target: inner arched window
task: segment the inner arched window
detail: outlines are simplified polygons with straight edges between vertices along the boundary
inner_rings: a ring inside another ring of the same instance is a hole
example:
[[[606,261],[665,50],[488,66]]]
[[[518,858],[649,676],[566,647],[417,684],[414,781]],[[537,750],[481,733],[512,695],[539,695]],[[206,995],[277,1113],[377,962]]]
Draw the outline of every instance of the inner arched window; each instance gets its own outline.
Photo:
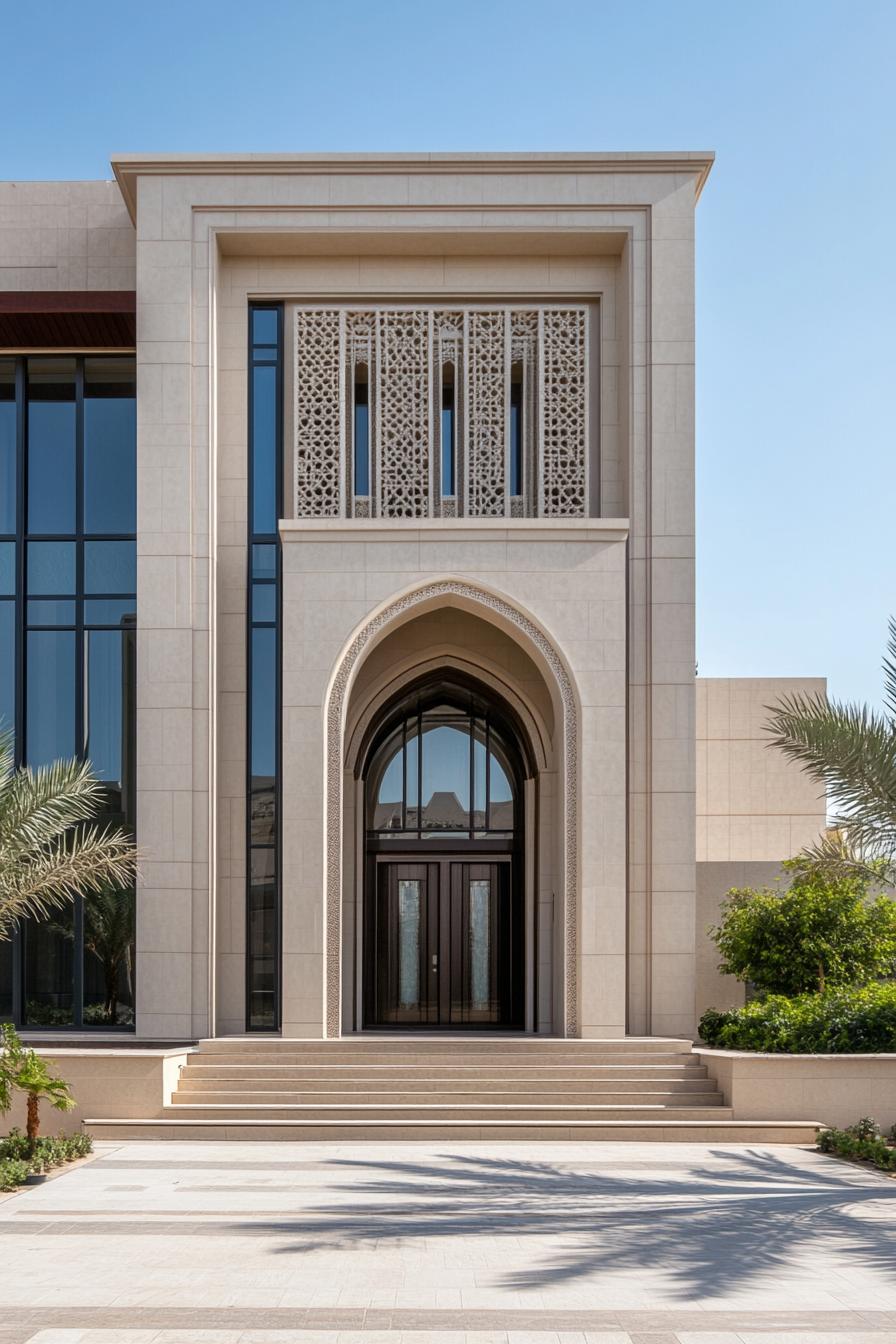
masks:
[[[367,830],[406,837],[507,838],[513,836],[516,795],[514,762],[504,735],[488,713],[459,709],[447,702],[404,714],[374,750],[367,776]]]

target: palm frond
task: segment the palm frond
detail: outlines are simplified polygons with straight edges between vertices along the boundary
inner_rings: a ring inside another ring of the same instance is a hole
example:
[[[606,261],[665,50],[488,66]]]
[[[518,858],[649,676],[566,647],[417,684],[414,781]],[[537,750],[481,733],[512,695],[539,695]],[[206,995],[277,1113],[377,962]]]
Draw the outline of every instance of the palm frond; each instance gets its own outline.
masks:
[[[787,695],[770,708],[766,727],[772,745],[799,764],[809,776],[824,786],[834,814],[832,820],[837,839],[824,838],[805,853],[828,871],[859,870],[880,880],[883,872],[892,880],[896,866],[896,621],[889,621],[888,652],[884,660],[886,714],[877,713],[866,706],[830,701],[823,695]]]
[[[72,826],[95,817],[103,798],[103,787],[93,774],[90,764],[72,759],[57,761],[34,770],[23,768],[13,774],[0,801],[0,856],[11,856],[38,849],[68,831]]]
[[[896,619],[890,618],[888,625],[888,635],[887,652],[883,660],[884,680],[884,702],[891,717],[892,722],[896,725]]]
[[[129,836],[117,829],[101,829],[94,825],[80,828],[54,840],[41,850],[33,852],[27,860],[0,871],[0,939],[8,937],[12,929],[20,920],[29,916],[45,918],[51,910],[65,906],[75,894],[86,895],[103,892],[109,886],[128,887],[136,878],[138,854]]]

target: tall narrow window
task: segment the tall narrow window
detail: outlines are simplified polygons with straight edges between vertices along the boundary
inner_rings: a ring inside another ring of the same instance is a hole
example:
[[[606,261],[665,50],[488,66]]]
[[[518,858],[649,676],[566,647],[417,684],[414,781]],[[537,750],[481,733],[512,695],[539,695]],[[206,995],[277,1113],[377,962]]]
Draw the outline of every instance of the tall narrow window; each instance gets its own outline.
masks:
[[[509,461],[510,495],[514,497],[523,495],[523,449],[522,445],[523,435],[523,394],[522,366],[516,362],[512,367],[510,393],[510,444]]]
[[[90,357],[59,355],[0,361],[0,718],[15,729],[16,762],[38,768],[64,756],[89,760],[102,789],[97,822],[135,832],[136,636],[136,405],[134,357],[110,354]],[[29,1027],[130,1028],[134,1025],[135,892],[131,886],[82,897],[48,921],[28,920],[15,935],[9,957],[0,956],[0,1011]]]
[[[452,498],[456,493],[456,441],[455,437],[456,405],[454,370],[453,364],[447,363],[443,366],[442,377],[441,414],[441,494],[443,498]]]
[[[354,396],[354,452],[353,456],[354,476],[354,495],[360,497],[370,496],[370,435],[369,412],[369,389],[368,372],[366,366],[360,364],[355,371]]]
[[[249,478],[250,484],[248,553],[247,802],[246,1024],[248,1030],[277,1030],[280,1010],[280,585],[281,564],[278,524],[282,511],[282,308],[278,305],[252,305],[249,314]]]

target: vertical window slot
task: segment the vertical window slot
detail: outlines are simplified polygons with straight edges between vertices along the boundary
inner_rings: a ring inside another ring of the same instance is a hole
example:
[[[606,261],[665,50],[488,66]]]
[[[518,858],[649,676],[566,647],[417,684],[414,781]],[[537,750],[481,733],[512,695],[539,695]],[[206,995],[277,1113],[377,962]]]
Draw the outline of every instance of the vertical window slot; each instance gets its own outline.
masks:
[[[442,370],[441,403],[441,494],[443,498],[453,498],[456,492],[455,446],[456,400],[455,374],[453,363],[446,363]]]
[[[369,378],[367,365],[358,365],[355,371],[353,428],[354,446],[353,460],[354,478],[353,492],[355,496],[366,497],[370,495],[370,435],[369,412]]]
[[[523,375],[522,364],[518,362],[512,365],[510,391],[510,447],[509,460],[510,494],[513,498],[523,494]]]

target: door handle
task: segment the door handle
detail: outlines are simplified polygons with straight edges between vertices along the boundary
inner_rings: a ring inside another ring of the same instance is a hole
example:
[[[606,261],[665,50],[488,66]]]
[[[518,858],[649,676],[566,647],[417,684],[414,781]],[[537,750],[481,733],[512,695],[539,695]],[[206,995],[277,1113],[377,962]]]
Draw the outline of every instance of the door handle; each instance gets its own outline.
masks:
[[[432,955],[432,972],[437,974],[438,968],[438,956],[435,952]]]

